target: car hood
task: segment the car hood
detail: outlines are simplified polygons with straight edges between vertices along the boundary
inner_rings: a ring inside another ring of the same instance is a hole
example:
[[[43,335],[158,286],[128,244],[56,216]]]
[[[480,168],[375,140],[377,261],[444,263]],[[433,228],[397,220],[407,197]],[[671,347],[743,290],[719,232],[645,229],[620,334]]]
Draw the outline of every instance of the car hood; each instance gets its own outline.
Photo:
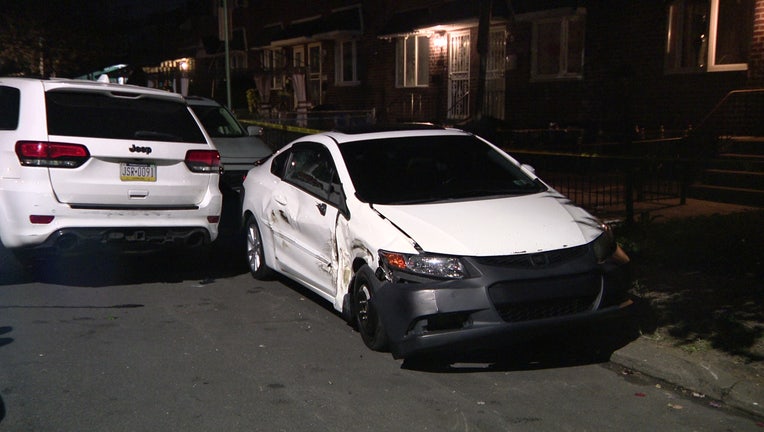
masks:
[[[532,195],[492,199],[413,205],[374,205],[375,209],[428,252],[468,256],[488,256],[538,252],[576,246],[592,241],[602,232],[597,220],[585,211],[571,204],[567,198],[552,191]]]
[[[265,143],[255,137],[250,136],[234,137],[213,137],[212,140],[214,144],[221,156],[221,161],[224,165],[237,164],[244,164],[251,165],[256,161],[261,159],[271,154],[270,150]]]

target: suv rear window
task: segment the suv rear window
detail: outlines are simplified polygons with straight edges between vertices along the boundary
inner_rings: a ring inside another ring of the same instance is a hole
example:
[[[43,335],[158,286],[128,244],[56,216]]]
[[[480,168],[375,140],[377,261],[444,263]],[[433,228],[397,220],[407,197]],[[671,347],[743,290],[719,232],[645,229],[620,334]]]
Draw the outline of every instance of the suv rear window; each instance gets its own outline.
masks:
[[[0,86],[0,130],[14,130],[18,127],[20,100],[20,90],[12,87]]]
[[[204,136],[184,102],[140,96],[126,93],[122,94],[65,90],[54,90],[46,93],[46,102],[48,133],[54,135],[123,139],[202,143],[206,142]]]

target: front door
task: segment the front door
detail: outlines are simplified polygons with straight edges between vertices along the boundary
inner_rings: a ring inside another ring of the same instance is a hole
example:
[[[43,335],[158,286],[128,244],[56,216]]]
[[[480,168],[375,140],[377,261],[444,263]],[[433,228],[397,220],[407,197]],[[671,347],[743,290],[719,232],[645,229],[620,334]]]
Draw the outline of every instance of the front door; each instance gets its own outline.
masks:
[[[267,213],[273,215],[272,228],[274,236],[274,254],[282,270],[289,273],[296,279],[329,295],[335,294],[336,257],[334,240],[338,210],[330,201],[332,186],[335,182],[336,170],[328,150],[322,145],[314,143],[293,146],[288,160],[283,179],[270,201]]]
[[[483,111],[485,115],[498,119],[504,120],[505,105],[505,76],[504,72],[505,68],[505,31],[501,28],[491,29],[489,43],[489,55],[487,60],[485,101]]]
[[[466,119],[469,115],[469,92],[470,70],[470,36],[469,31],[451,33],[449,43],[449,63],[448,68],[449,72],[448,89],[448,119]]]
[[[322,102],[322,88],[321,84],[322,78],[322,48],[320,43],[316,43],[308,45],[307,93],[308,101],[314,106],[320,105]]]

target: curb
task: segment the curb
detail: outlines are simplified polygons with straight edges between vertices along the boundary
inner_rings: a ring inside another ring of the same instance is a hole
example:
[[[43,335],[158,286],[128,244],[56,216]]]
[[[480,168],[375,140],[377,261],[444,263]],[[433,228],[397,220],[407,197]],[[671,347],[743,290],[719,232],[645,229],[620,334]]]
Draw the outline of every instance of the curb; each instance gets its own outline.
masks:
[[[677,349],[660,345],[647,339],[641,337],[611,354],[610,361],[619,365],[722,402],[729,406],[754,416],[764,418],[764,378],[745,367],[720,358],[696,358]]]

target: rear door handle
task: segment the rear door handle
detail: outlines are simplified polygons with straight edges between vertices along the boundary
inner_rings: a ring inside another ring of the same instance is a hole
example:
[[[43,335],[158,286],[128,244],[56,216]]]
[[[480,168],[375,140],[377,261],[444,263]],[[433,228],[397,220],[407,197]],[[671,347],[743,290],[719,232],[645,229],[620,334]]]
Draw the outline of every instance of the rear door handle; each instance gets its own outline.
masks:
[[[317,203],[316,206],[318,209],[321,215],[324,216],[326,215],[327,205],[324,203]]]

